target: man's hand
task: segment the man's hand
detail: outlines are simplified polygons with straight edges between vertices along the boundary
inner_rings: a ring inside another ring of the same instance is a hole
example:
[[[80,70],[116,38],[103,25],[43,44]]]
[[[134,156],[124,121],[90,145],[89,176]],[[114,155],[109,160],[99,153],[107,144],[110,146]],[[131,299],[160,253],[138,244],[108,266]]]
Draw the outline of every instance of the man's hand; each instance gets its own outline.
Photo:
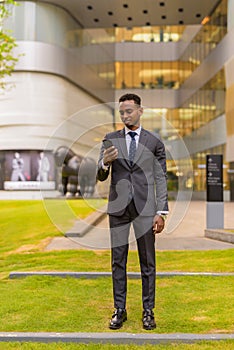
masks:
[[[158,234],[162,232],[164,228],[165,224],[165,222],[163,218],[159,215],[155,215],[153,222],[153,230],[155,234]]]
[[[110,165],[116,158],[117,160],[118,154],[118,149],[113,146],[110,147],[104,150],[103,157],[103,161],[104,165]]]

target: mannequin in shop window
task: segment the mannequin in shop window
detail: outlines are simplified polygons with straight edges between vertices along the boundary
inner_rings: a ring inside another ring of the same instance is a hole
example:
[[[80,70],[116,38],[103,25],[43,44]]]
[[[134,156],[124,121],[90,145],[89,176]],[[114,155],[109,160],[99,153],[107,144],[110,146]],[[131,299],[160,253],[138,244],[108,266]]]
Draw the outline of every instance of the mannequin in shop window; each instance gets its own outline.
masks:
[[[40,154],[40,158],[38,160],[38,170],[37,181],[48,182],[49,178],[50,164],[48,159],[44,153],[45,152],[41,152]]]
[[[23,173],[24,164],[24,160],[23,159],[18,152],[15,152],[15,155],[12,161],[12,168],[11,181],[25,181],[25,177]]]

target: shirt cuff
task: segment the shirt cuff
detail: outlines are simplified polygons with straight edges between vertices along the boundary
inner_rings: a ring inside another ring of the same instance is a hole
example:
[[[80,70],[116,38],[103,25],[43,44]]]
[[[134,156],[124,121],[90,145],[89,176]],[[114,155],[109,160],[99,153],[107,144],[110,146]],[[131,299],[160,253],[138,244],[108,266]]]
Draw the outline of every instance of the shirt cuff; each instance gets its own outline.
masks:
[[[163,216],[168,215],[169,211],[157,211],[157,215],[165,215]]]
[[[101,165],[103,170],[108,171],[110,166],[108,165],[104,165],[103,158],[102,161]]]

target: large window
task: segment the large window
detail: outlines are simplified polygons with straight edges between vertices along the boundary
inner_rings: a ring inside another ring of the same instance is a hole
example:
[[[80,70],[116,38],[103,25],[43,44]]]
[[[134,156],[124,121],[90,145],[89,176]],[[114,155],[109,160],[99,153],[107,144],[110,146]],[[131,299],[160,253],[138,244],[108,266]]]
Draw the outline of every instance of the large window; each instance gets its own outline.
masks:
[[[130,88],[153,89],[178,89],[184,81],[191,74],[190,65],[186,62],[182,63],[182,64],[178,61],[158,62],[154,61],[150,62],[115,62],[116,72],[116,89]]]
[[[142,27],[120,28],[116,28],[115,33],[115,41],[118,42],[176,42],[180,40],[186,26],[146,26]]]
[[[206,84],[200,89],[181,107],[178,115],[181,125],[180,132],[181,136],[185,136],[191,133],[219,116],[224,113],[225,109],[225,81],[224,70],[221,70]]]
[[[200,30],[195,37],[186,50],[181,58],[181,62],[187,62],[190,66],[190,71],[193,72],[208,55],[218,44],[220,42],[227,32],[227,0],[223,0],[215,10],[210,17],[206,17],[203,21],[203,25]]]

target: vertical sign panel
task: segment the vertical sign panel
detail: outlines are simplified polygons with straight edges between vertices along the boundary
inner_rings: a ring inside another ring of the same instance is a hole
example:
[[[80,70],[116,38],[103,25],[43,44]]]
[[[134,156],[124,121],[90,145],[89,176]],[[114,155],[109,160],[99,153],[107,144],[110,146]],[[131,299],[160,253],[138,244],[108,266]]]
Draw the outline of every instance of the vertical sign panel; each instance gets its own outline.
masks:
[[[206,170],[207,192],[207,201],[210,202],[223,202],[223,156],[221,155],[207,155],[206,158]]]

